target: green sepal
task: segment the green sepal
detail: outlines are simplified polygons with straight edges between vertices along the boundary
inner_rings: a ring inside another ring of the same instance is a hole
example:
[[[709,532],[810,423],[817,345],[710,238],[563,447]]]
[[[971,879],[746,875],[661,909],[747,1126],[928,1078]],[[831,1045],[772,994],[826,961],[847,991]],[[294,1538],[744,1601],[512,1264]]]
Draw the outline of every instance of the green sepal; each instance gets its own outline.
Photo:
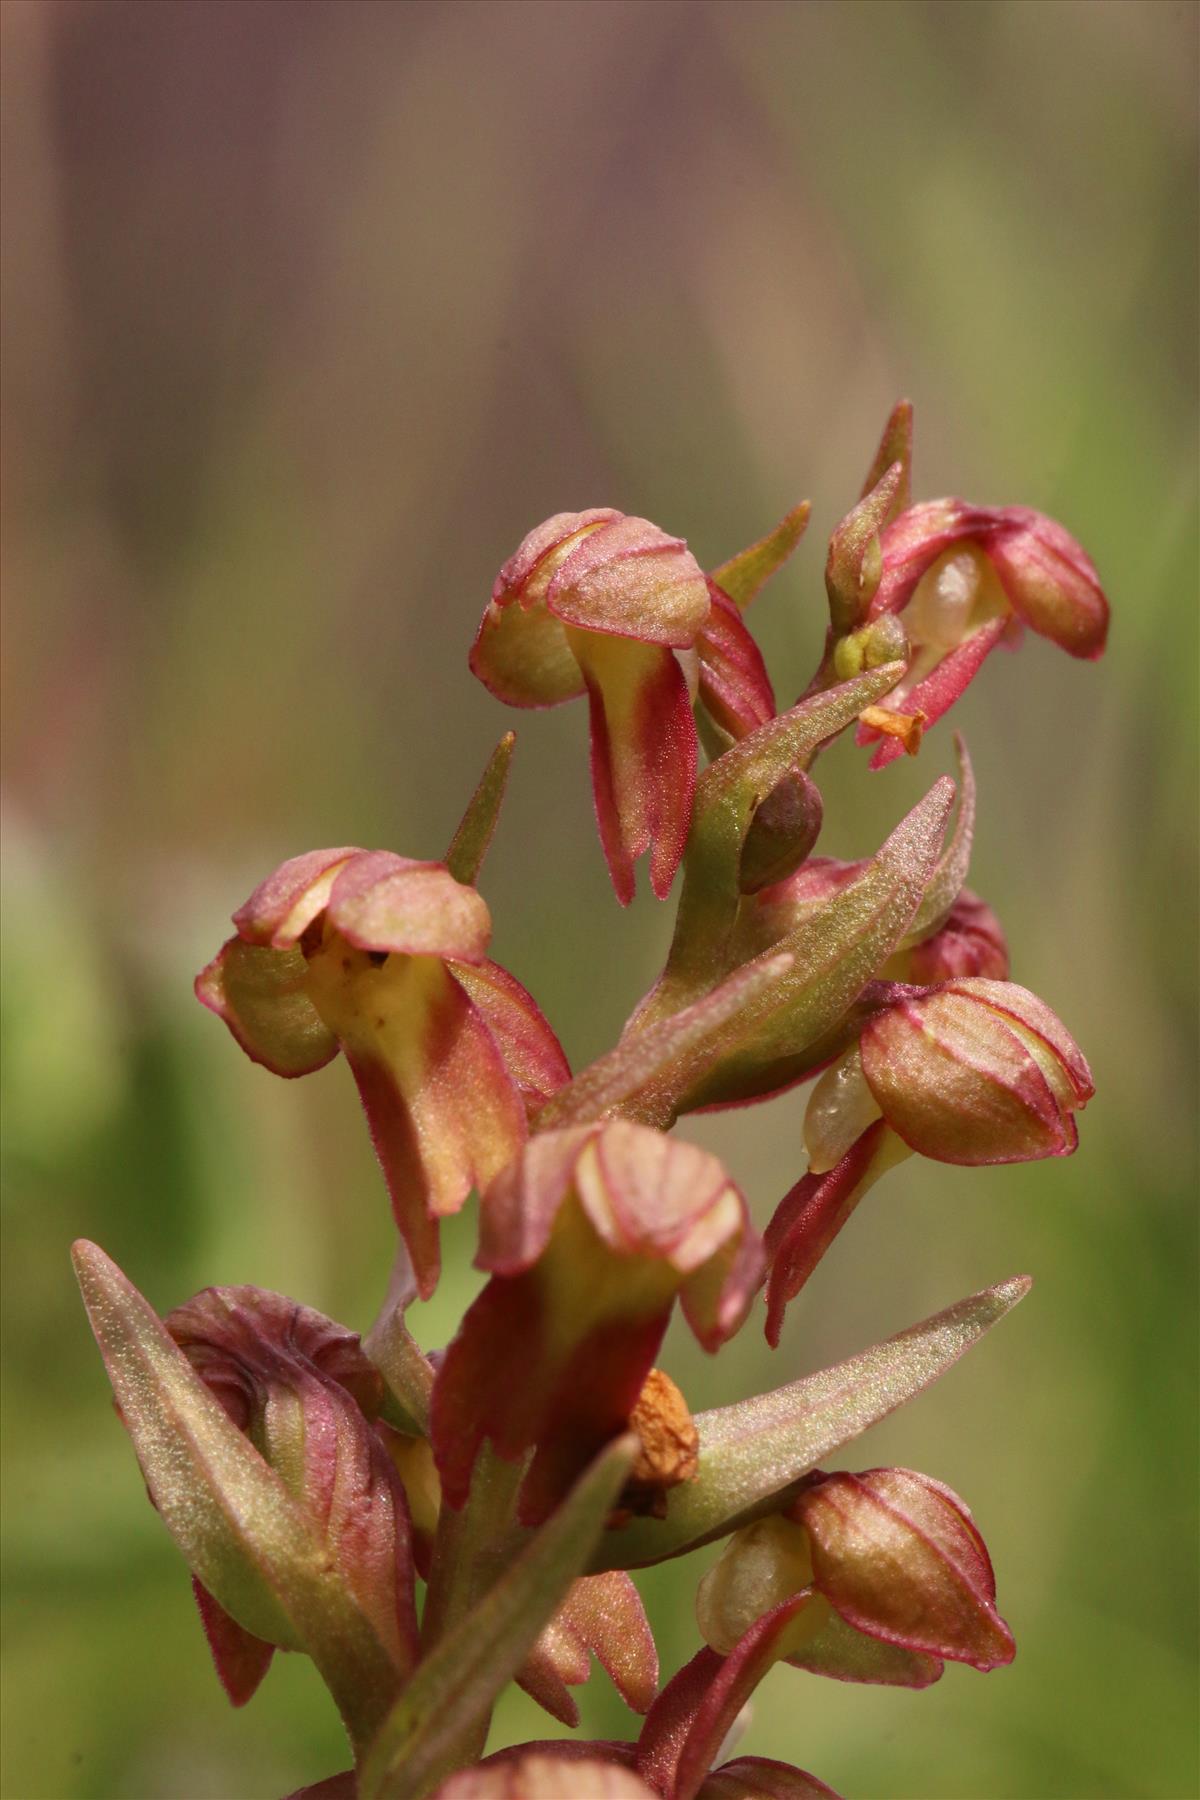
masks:
[[[809,522],[811,507],[809,501],[803,501],[789,511],[768,534],[710,572],[712,579],[740,609],[745,609],[766,583],[790,557],[802,537]]]
[[[810,1470],[933,1383],[1025,1296],[1032,1284],[1028,1277],[1018,1276],[976,1294],[837,1365],[750,1400],[697,1415],[700,1466],[694,1480],[672,1491],[663,1520],[640,1519],[607,1531],[590,1566],[591,1571],[647,1566],[682,1554],[788,1504],[795,1484]]]
[[[475,886],[492,838],[505,794],[516,734],[511,731],[503,736],[494,750],[456,831],[445,858],[445,865],[457,881],[468,886]]]

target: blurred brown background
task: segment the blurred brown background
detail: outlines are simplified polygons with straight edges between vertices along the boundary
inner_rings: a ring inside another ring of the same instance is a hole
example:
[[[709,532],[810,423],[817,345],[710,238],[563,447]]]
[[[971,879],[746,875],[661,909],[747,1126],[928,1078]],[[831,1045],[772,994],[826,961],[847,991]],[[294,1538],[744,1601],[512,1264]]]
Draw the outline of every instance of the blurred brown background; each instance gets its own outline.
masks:
[[[444,3],[6,0],[4,31],[5,937],[7,1795],[14,1800],[264,1800],[345,1763],[334,1714],[307,1664],[283,1658],[245,1714],[224,1706],[172,1547],[146,1504],[68,1275],[70,1238],[96,1237],[164,1311],[207,1282],[258,1281],[366,1326],[383,1288],[391,1225],[343,1067],[295,1087],[251,1068],[189,994],[233,907],[280,857],[332,841],[438,856],[498,732],[520,728],[510,803],[484,879],[499,957],[536,991],[575,1063],[604,1048],[662,960],[670,907],[613,905],[592,824],[581,707],[513,720],[468,676],[464,656],[497,565],[548,512],[603,503],[650,515],[715,564],[810,494],[812,534],[755,610],[781,700],[800,691],[819,650],[824,537],[856,494],[887,407],[902,392],[918,403],[917,493],[1030,504],[1062,518],[1094,555],[1115,607],[1108,660],[1080,667],[1039,641],[994,662],[958,712],[975,754],[982,815],[972,880],[1004,917],[1021,978],[1057,1007],[1093,1058],[1099,1089],[1073,1162],[974,1174],[911,1163],[862,1209],[770,1357],[755,1326],[716,1364],[675,1340],[671,1363],[698,1407],[757,1390],[838,1357],[1019,1268],[1036,1275],[1032,1299],[960,1369],[846,1460],[919,1466],[965,1493],[991,1545],[1019,1659],[987,1681],[956,1667],[925,1695],[846,1688],[777,1669],[761,1693],[747,1750],[795,1759],[856,1800],[1185,1800],[1194,1795],[1194,1343],[1196,7],[1171,0],[851,4]],[[823,763],[828,852],[865,854],[951,757],[941,730],[916,763],[873,778],[849,745]],[[802,1094],[684,1129],[724,1153],[762,1220],[799,1171]],[[690,1595],[707,1555],[645,1579],[667,1669],[696,1647]],[[426,1343],[444,1341],[472,1288],[469,1215],[448,1234],[453,1274],[416,1323]],[[597,1675],[584,1698],[589,1732],[623,1733],[624,1717]],[[506,1739],[543,1734],[542,1717],[518,1698],[498,1718]]]

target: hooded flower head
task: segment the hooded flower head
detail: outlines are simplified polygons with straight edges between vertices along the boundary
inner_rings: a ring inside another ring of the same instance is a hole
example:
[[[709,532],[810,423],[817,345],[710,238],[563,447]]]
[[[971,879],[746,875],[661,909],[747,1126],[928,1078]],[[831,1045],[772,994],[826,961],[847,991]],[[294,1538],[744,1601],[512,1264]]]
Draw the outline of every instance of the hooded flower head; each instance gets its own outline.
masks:
[[[484,1185],[504,1166],[526,1138],[526,1111],[542,1104],[570,1073],[556,1039],[527,991],[486,955],[491,926],[487,906],[475,889],[457,881],[441,863],[415,861],[386,852],[346,848],[311,852],[283,863],[233,916],[237,932],[196,980],[197,997],[226,1023],[250,1058],[289,1078],[315,1071],[342,1050],[351,1066],[422,1295],[432,1292],[438,1275],[438,1218],[460,1208],[473,1185]]]
[[[862,627],[839,647],[838,673],[861,637],[873,638],[898,619],[908,640],[910,662],[905,680],[888,696],[887,709],[894,717],[932,723],[948,711],[998,643],[1016,644],[1025,624],[1078,658],[1095,659],[1104,651],[1110,609],[1094,566],[1076,540],[1057,522],[1025,507],[978,508],[955,498],[911,506],[886,526],[880,537],[881,574]],[[902,753],[904,732],[884,736],[871,764],[878,769]],[[867,719],[859,728],[859,742],[879,740],[881,726]]]
[[[945,1485],[906,1469],[884,1468],[860,1473],[811,1474],[787,1514],[761,1520],[737,1532],[699,1588],[697,1609],[702,1632],[712,1648],[727,1655],[763,1615],[802,1595],[805,1599],[788,1628],[785,1658],[796,1666],[844,1680],[922,1687],[939,1678],[947,1659],[985,1670],[1010,1662],[1016,1650],[1010,1632],[995,1608],[995,1578],[985,1545],[963,1501]]]
[[[433,1442],[448,1503],[462,1504],[478,1449],[486,1438],[509,1461],[534,1453],[522,1492],[522,1511],[530,1521],[545,1515],[595,1451],[626,1428],[638,1404],[677,1294],[689,1323],[703,1346],[713,1351],[740,1326],[759,1281],[763,1257],[742,1196],[714,1156],[647,1127],[618,1121],[536,1136],[483,1196],[478,1263],[492,1278],[468,1312],[438,1371],[433,1400]]]
[[[745,729],[773,713],[773,699],[759,653],[734,604],[702,571],[684,542],[645,520],[603,508],[555,515],[530,532],[499,573],[470,656],[470,668],[497,698],[519,707],[547,707],[588,694],[591,720],[593,789],[601,839],[616,894],[626,904],[634,893],[634,862],[649,849],[651,886],[660,899],[669,891],[686,842],[696,770],[696,736],[691,697],[698,683],[706,703],[723,727]]]
[[[166,1329],[234,1424],[249,1438],[318,1530],[344,1584],[401,1670],[411,1668],[416,1656],[416,1637],[409,1519],[404,1491],[375,1424],[383,1399],[383,1381],[363,1353],[358,1337],[317,1312],[279,1295],[251,1287],[206,1289],[166,1317]],[[196,1596],[219,1676],[234,1704],[244,1704],[260,1683],[276,1647],[297,1648],[291,1641],[266,1642],[242,1628],[197,1581]]]

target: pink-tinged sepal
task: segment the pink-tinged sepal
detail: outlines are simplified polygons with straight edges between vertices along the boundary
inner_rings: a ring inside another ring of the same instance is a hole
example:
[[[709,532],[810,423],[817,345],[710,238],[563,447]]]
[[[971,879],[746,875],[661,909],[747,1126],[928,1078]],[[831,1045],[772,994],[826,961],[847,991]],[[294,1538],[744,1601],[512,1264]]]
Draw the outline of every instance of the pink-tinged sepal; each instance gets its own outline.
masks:
[[[761,651],[742,619],[739,608],[710,577],[709,584],[711,607],[707,621],[695,643],[699,656],[699,694],[702,703],[715,724],[736,741],[776,715],[774,693]]]
[[[964,1502],[946,1485],[906,1469],[882,1468],[860,1473],[812,1474],[789,1513],[807,1534],[816,1585],[842,1618],[856,1630],[916,1654],[963,1662],[984,1671],[1009,1663],[1016,1652],[1011,1633],[997,1611],[994,1575],[986,1547]]]
[[[590,1674],[590,1657],[594,1654],[631,1710],[644,1715],[653,1701],[658,1687],[658,1661],[652,1633],[639,1595],[630,1577],[619,1570],[576,1581],[555,1617],[544,1630],[517,1681],[544,1708],[569,1726],[578,1723],[578,1710],[566,1689],[586,1682]]]
[[[699,1792],[698,1800],[839,1800],[839,1796],[826,1784],[807,1772],[771,1759],[747,1755],[723,1764],[706,1778]]]
[[[507,971],[489,959],[478,965],[450,964],[451,973],[480,1014],[498,1048],[507,1071],[517,1085],[530,1118],[570,1081],[570,1068],[557,1037],[531,994]]]
[[[286,860],[261,883],[232,918],[241,941],[282,949],[294,946],[326,907],[335,879],[348,860],[361,853],[351,846],[305,853]]]
[[[624,1746],[553,1741],[538,1745],[521,1745],[498,1753],[481,1764],[457,1772],[438,1788],[432,1800],[661,1800],[661,1796],[628,1767],[624,1758],[617,1756]]]
[[[651,888],[660,900],[668,893],[687,842],[696,769],[696,731],[686,680],[676,657],[669,649],[573,631],[569,634],[588,687],[591,730],[591,772],[599,833],[615,891],[622,904],[629,904],[635,889],[634,863],[649,849]]]
[[[588,1458],[625,1428],[639,1400],[677,1294],[700,1341],[712,1349],[740,1326],[761,1277],[761,1252],[741,1195],[714,1157],[648,1128],[619,1121],[536,1136],[488,1189],[483,1200],[478,1264],[492,1275],[445,1354],[434,1386],[432,1437],[447,1503],[462,1506],[477,1453],[486,1438],[507,1461],[534,1453],[520,1493],[522,1516],[531,1523],[547,1516]]]
[[[193,1593],[218,1678],[232,1706],[239,1708],[248,1703],[263,1681],[275,1654],[275,1646],[246,1631],[220,1605],[197,1578],[192,1576]]]
[[[1056,521],[1028,508],[1010,507],[998,513],[999,526],[988,544],[988,554],[1017,615],[1029,627],[1077,657],[1094,661],[1104,652],[1110,611],[1096,568],[1078,542]]]

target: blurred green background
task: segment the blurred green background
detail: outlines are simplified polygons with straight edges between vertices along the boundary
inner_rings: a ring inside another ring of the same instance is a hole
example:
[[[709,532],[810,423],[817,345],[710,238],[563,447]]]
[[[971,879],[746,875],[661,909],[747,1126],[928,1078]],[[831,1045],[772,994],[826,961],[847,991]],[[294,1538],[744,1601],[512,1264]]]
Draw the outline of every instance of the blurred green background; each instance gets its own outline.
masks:
[[[246,1713],[229,1711],[210,1669],[181,1564],[145,1500],[67,1269],[72,1237],[97,1238],[164,1311],[210,1281],[279,1288],[364,1328],[383,1290],[392,1228],[344,1067],[289,1085],[252,1068],[189,992],[234,906],[280,857],[333,841],[439,855],[494,738],[514,721],[520,736],[509,805],[485,877],[498,957],[537,992],[575,1064],[606,1047],[662,960],[670,907],[613,905],[592,824],[581,707],[513,720],[468,675],[464,656],[497,565],[548,512],[603,503],[650,515],[715,564],[810,494],[813,531],[754,613],[782,701],[802,688],[821,642],[824,538],[856,494],[888,406],[902,392],[917,401],[917,493],[1034,505],[1063,519],[1095,556],[1115,608],[1108,660],[1079,666],[1040,641],[991,664],[958,712],[975,754],[982,813],[972,880],[1007,922],[1017,975],[1058,1009],[1093,1058],[1099,1091],[1072,1162],[972,1173],[910,1163],[863,1207],[770,1355],[755,1324],[718,1363],[673,1338],[668,1364],[702,1407],[816,1368],[1021,1268],[1036,1276],[1033,1297],[935,1391],[870,1435],[849,1466],[902,1461],[947,1480],[968,1498],[990,1543],[1019,1658],[987,1681],[959,1667],[924,1695],[849,1688],[778,1669],[761,1691],[746,1749],[796,1760],[856,1800],[1195,1796],[1195,641],[1196,7],[1171,0],[945,4],[581,4],[5,3],[4,36],[5,711],[6,1776],[10,1800],[266,1800],[346,1762],[334,1713],[308,1664],[284,1657]],[[827,852],[865,854],[951,758],[941,730],[914,764],[872,778],[849,745],[823,762]],[[801,1093],[684,1129],[724,1154],[762,1221],[800,1170]],[[697,1647],[690,1595],[709,1554],[644,1579],[667,1670]],[[416,1322],[425,1343],[444,1342],[473,1287],[469,1214],[447,1232],[451,1274]],[[591,1733],[625,1730],[601,1675],[583,1695]],[[499,1713],[503,1740],[543,1734],[543,1718],[520,1697]]]

